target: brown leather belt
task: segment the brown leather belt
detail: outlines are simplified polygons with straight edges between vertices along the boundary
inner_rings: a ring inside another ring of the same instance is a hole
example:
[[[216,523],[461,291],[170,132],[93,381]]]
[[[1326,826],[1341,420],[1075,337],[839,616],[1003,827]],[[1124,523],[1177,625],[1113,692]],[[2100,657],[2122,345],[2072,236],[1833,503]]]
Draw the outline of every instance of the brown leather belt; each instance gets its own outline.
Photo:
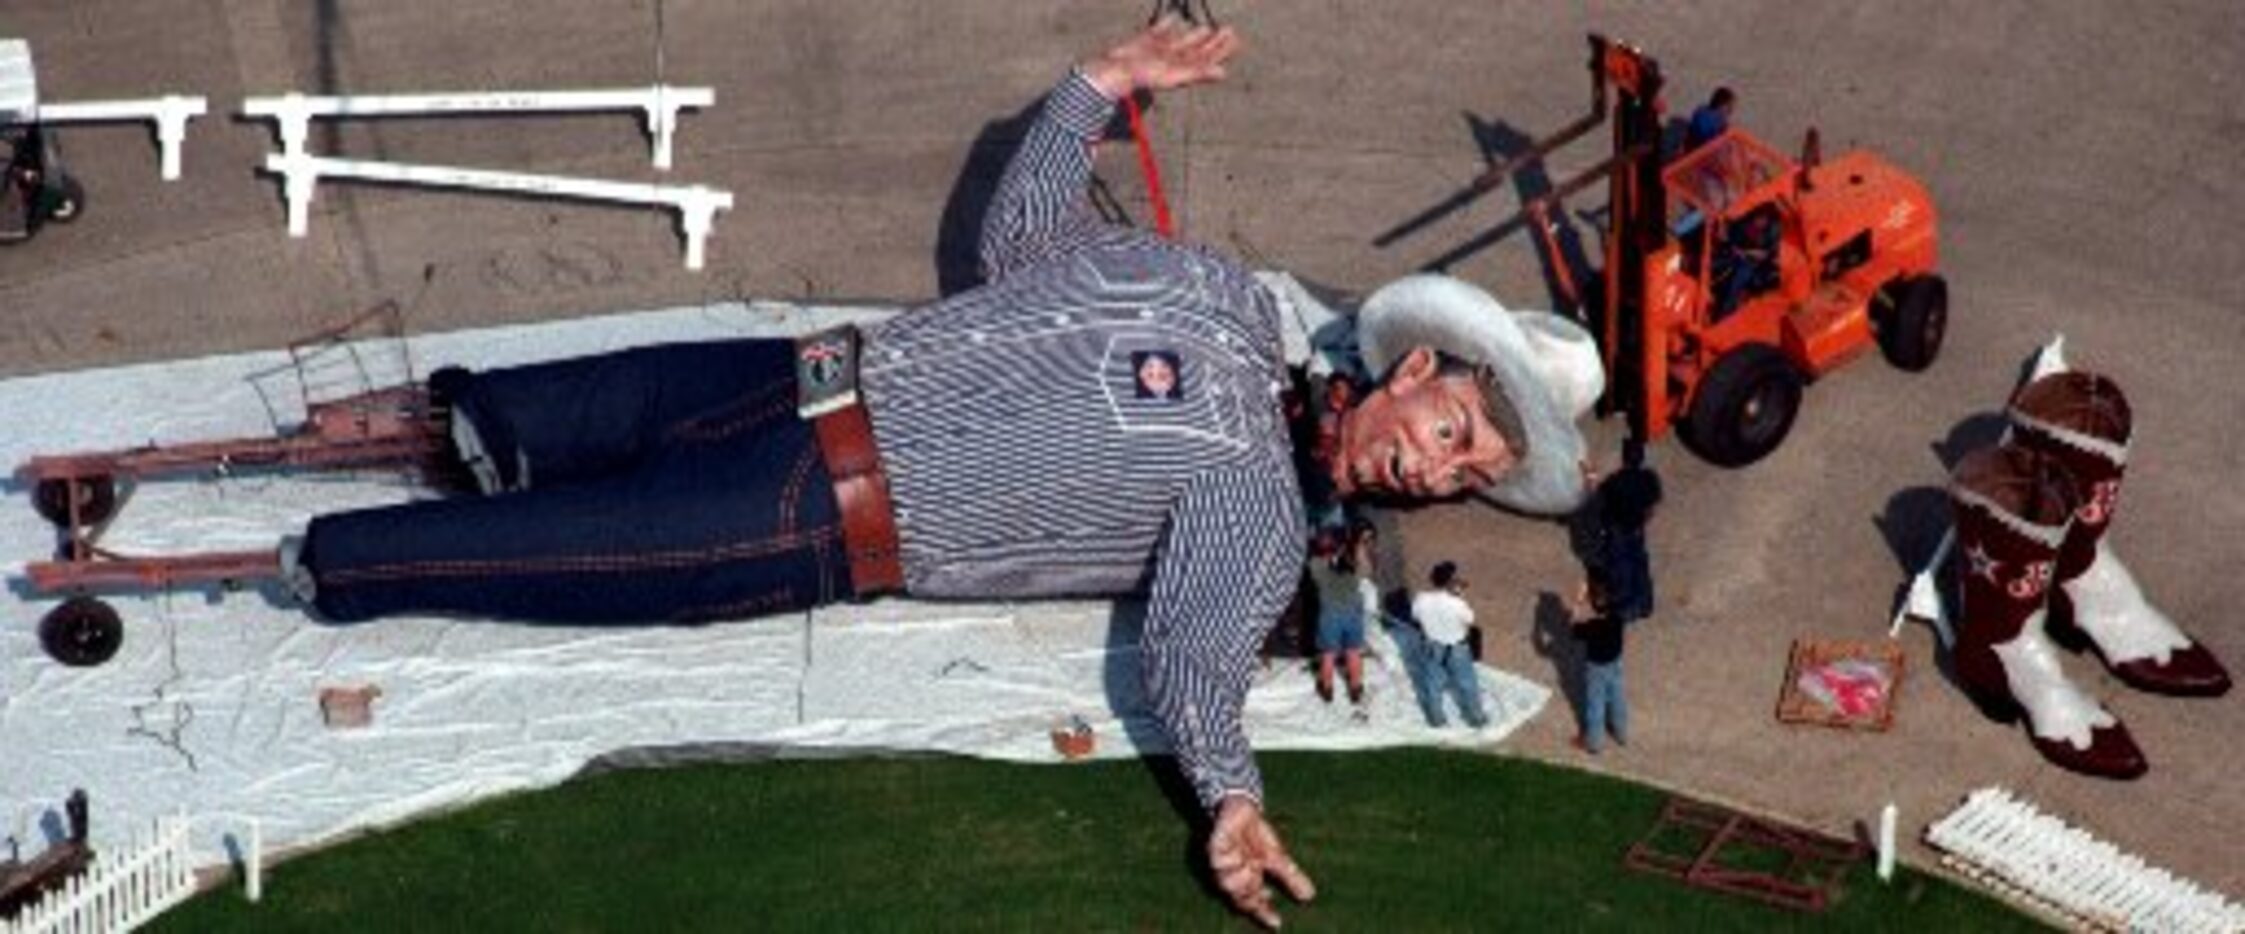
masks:
[[[903,590],[904,583],[899,542],[888,483],[874,443],[870,418],[862,404],[853,404],[813,419],[824,464],[831,480],[842,521],[843,536],[855,596],[864,598]]]

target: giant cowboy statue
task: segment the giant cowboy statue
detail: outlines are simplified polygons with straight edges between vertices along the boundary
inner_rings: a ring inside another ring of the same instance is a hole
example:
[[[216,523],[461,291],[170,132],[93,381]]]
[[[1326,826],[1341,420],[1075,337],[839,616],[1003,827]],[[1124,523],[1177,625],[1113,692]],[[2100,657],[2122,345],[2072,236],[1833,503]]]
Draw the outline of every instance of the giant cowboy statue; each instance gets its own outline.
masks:
[[[1260,644],[1293,595],[1306,551],[1306,519],[1280,396],[1288,381],[1277,298],[1243,268],[1211,250],[1100,222],[1086,199],[1093,147],[1124,95],[1218,81],[1241,43],[1233,31],[1164,21],[1076,67],[1048,96],[996,191],[979,247],[987,284],[846,334],[658,346],[509,369],[439,371],[429,389],[449,409],[454,446],[484,493],[319,517],[283,550],[289,580],[320,616],[342,622],[411,613],[582,623],[672,622],[751,617],[894,593],[936,599],[1147,596],[1142,652],[1146,692],[1191,786],[1213,821],[1205,852],[1235,908],[1275,927],[1270,876],[1301,900],[1315,891],[1264,817],[1261,780],[1239,717]],[[1513,314],[1470,284],[1418,275],[1374,292],[1357,316],[1363,357],[1383,380],[1341,424],[1329,479],[1345,495],[1427,500],[1477,494],[1524,512],[1560,513],[1579,503],[1583,442],[1574,425],[1602,382],[1582,329],[1551,314]]]

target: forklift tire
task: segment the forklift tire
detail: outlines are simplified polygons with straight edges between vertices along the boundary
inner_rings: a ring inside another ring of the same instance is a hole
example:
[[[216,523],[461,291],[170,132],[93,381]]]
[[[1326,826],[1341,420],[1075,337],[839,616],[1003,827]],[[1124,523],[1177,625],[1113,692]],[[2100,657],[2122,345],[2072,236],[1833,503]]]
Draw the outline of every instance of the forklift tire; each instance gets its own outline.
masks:
[[[1732,469],[1752,464],[1775,450],[1789,433],[1800,405],[1803,383],[1798,370],[1777,348],[1764,344],[1746,344],[1721,357],[1705,375],[1690,406],[1684,440],[1707,462]]]
[[[1929,368],[1938,354],[1945,334],[1947,313],[1947,292],[1945,280],[1936,274],[1894,281],[1884,291],[1890,305],[1880,324],[1879,337],[1882,350],[1893,366],[1907,372],[1919,372]]]
[[[81,183],[74,177],[65,176],[62,180],[60,195],[49,210],[47,219],[55,223],[66,224],[76,221],[83,213],[86,203],[85,191]]]
[[[41,480],[35,485],[33,499],[35,512],[59,529],[71,528],[70,508],[74,497],[77,501],[79,524],[86,527],[98,525],[112,516],[118,503],[117,487],[113,478],[108,476],[94,476],[79,478],[58,478]]]
[[[96,598],[82,595],[69,598],[44,616],[39,624],[39,635],[43,649],[58,662],[71,667],[93,667],[103,664],[115,655],[123,642],[123,627],[118,613],[107,603]]]

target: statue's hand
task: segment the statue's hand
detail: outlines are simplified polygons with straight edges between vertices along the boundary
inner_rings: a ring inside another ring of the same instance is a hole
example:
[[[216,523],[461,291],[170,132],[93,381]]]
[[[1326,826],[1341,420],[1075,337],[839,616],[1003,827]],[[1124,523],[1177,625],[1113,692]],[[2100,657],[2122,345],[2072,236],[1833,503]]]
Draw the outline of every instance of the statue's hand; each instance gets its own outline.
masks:
[[[1273,906],[1272,894],[1265,881],[1267,875],[1275,876],[1295,900],[1305,902],[1315,898],[1316,886],[1287,853],[1276,832],[1264,818],[1259,805],[1246,797],[1229,797],[1221,804],[1207,847],[1211,870],[1233,907],[1270,929],[1278,929],[1283,922]]]
[[[1189,25],[1174,16],[1166,16],[1143,31],[1083,65],[1087,77],[1107,97],[1116,101],[1138,89],[1164,90],[1220,80],[1226,76],[1225,63],[1241,47],[1241,41],[1232,28]]]

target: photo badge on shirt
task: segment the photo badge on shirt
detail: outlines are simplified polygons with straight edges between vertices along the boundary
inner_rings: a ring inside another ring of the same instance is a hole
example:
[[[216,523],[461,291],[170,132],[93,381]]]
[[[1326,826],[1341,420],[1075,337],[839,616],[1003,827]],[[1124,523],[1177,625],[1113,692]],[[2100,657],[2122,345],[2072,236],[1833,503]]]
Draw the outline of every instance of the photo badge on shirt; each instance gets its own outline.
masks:
[[[1181,359],[1175,351],[1162,349],[1131,351],[1130,357],[1136,399],[1178,401],[1184,398]]]
[[[1249,433],[1242,418],[1240,405],[1226,380],[1210,377],[1208,351],[1172,334],[1126,334],[1113,337],[1101,361],[1100,382],[1115,416],[1117,427],[1125,433],[1162,435],[1174,439],[1199,438],[1229,447],[1243,446]]]

